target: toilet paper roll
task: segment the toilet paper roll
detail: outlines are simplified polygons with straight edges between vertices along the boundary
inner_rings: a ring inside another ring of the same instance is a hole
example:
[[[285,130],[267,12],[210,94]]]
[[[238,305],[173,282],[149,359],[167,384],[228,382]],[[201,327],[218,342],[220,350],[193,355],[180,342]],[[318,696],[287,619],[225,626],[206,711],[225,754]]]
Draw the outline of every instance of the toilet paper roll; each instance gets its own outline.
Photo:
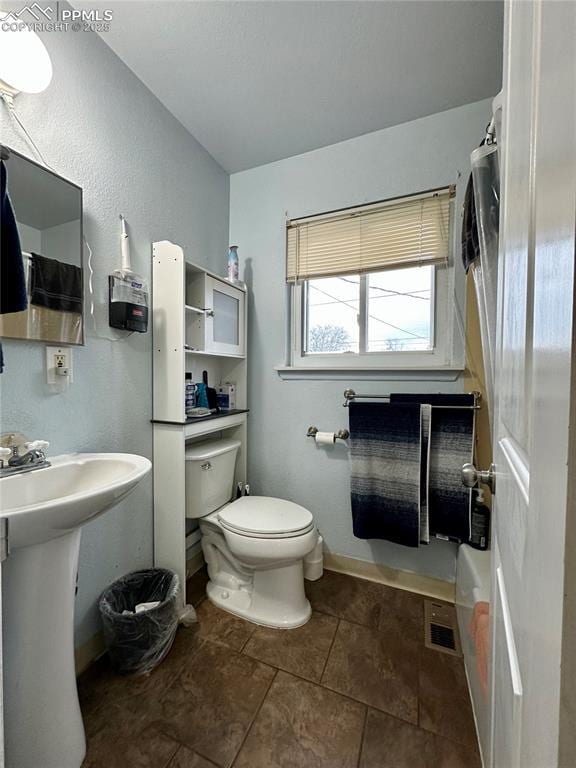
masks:
[[[316,433],[315,438],[317,444],[326,445],[330,444],[334,444],[336,439],[335,433],[325,432],[320,432],[320,431]]]

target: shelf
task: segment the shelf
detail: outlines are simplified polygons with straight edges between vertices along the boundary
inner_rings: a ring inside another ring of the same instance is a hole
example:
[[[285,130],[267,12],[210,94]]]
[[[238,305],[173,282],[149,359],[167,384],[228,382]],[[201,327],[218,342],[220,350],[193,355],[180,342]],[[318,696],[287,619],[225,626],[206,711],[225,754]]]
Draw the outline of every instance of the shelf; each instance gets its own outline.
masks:
[[[187,355],[204,356],[220,358],[224,358],[245,359],[246,355],[241,355],[221,353],[217,353],[200,350],[185,349],[185,352]]]
[[[228,411],[197,418],[187,420],[182,422],[162,420],[152,420],[153,425],[164,425],[184,429],[185,439],[201,436],[212,432],[216,432],[235,427],[245,423],[249,409],[236,409]]]
[[[185,440],[236,427],[246,423],[248,410],[239,410],[229,411],[225,413],[217,414],[188,421],[184,426],[184,432]]]
[[[185,266],[186,271],[197,274],[205,274],[209,276],[233,287],[245,293],[247,292],[247,285],[242,281],[232,281],[225,277],[217,273],[211,271],[202,266],[197,265],[190,262],[186,261]]]
[[[218,413],[200,417],[196,417],[188,418],[185,423],[188,427],[188,425],[197,423],[235,415],[240,414],[248,413],[248,409],[232,409],[234,410],[222,411]]]
[[[234,467],[234,484],[246,481],[248,411],[240,408],[186,421],[185,412],[185,374],[191,372],[195,381],[201,381],[204,369],[212,383],[234,381],[237,387],[237,402],[240,407],[247,403],[246,340],[246,288],[239,285],[232,285],[220,276],[186,262],[183,248],[167,240],[153,243],[152,281],[153,373],[153,430],[154,564],[177,573],[181,581],[182,601],[186,601],[187,558],[200,551],[199,530],[192,530],[187,519],[186,446],[193,442],[229,437],[241,443]],[[217,342],[219,314],[234,309],[230,317],[222,316],[222,335],[235,341],[237,328],[238,345]],[[237,301],[238,305],[219,296],[217,291]],[[198,493],[197,489],[188,489],[188,493]],[[215,316],[210,310],[216,303]]]
[[[185,421],[170,421],[166,420],[152,419],[150,423],[157,424],[168,424],[180,426],[184,426],[227,417],[239,414],[249,413],[249,409],[231,409],[233,410],[223,411],[217,413],[199,417],[193,417],[189,418]]]

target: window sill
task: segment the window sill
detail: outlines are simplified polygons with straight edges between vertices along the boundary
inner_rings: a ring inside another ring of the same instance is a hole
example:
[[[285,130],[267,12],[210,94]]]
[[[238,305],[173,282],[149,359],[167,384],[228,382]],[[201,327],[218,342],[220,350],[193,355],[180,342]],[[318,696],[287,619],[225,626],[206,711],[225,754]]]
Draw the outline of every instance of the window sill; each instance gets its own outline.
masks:
[[[463,366],[398,366],[365,368],[349,366],[313,366],[276,366],[275,369],[281,379],[288,380],[324,380],[347,381],[353,380],[406,381],[456,381],[465,370]]]

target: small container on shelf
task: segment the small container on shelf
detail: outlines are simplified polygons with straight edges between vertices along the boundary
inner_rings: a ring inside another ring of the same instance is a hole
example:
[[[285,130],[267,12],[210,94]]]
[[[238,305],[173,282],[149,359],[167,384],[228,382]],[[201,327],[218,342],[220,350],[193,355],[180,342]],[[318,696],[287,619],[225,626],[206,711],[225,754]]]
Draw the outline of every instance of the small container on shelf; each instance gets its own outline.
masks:
[[[484,502],[484,493],[482,489],[478,488],[475,492],[475,497],[473,501],[471,520],[471,535],[468,544],[474,548],[480,550],[485,550],[489,548],[490,530],[490,509]]]
[[[238,246],[234,245],[230,245],[228,254],[227,273],[227,278],[230,282],[234,283],[238,282],[239,278],[239,267]]]
[[[219,385],[217,389],[217,403],[219,408],[224,411],[236,409],[236,385],[232,382],[226,382]]]
[[[193,381],[191,372],[185,372],[185,412],[187,417],[190,416],[191,411],[196,408],[196,386]]]

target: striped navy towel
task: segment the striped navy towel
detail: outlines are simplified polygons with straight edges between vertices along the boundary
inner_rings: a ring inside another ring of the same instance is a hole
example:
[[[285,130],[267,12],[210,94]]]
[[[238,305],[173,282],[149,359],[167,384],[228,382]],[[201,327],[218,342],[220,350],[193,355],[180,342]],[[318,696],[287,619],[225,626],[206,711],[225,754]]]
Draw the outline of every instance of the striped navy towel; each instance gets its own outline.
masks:
[[[349,403],[349,414],[351,441],[351,498],[354,536],[365,539],[384,539],[407,546],[418,547],[422,536],[421,527],[421,408],[419,404],[368,403]],[[427,541],[427,524],[423,533]]]
[[[450,406],[474,405],[474,396],[466,394],[452,395],[442,394],[424,395],[391,394],[389,401],[397,406],[421,403],[431,404],[428,468],[428,512],[430,533],[461,542],[469,541],[471,530],[471,518],[472,496],[471,490],[464,487],[461,481],[461,468],[464,463],[472,462],[475,436],[475,412],[472,408],[464,409],[434,408],[435,405]]]

